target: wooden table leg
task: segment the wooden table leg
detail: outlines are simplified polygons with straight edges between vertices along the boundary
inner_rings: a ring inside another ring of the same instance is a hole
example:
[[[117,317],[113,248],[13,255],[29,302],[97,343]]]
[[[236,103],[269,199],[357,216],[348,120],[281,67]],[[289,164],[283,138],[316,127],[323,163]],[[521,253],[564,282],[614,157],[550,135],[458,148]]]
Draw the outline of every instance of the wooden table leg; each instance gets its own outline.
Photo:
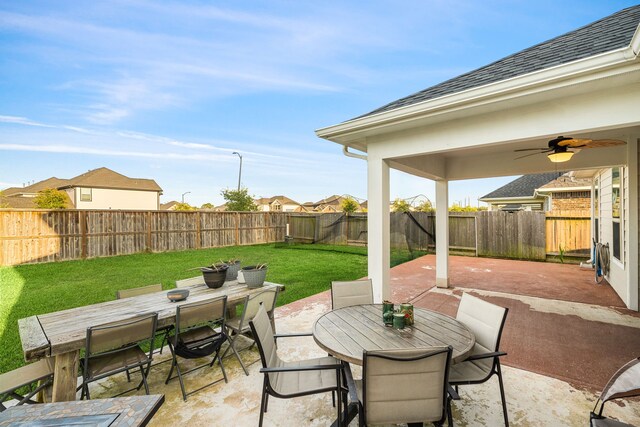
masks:
[[[61,354],[55,356],[54,378],[52,398],[53,402],[74,401],[76,398],[77,376],[79,361],[79,350]]]

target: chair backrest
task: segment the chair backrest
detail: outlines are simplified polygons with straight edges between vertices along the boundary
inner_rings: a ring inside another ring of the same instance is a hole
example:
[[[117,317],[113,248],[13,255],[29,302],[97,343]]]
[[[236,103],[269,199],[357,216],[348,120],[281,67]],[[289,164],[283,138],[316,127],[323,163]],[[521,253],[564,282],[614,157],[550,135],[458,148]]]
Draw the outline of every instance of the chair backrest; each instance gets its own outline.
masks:
[[[333,281],[331,286],[332,308],[335,309],[356,305],[369,304],[373,304],[373,297],[372,282],[370,278],[366,280],[346,281]]]
[[[176,308],[176,330],[180,331],[204,324],[218,323],[224,326],[224,320],[226,308],[227,296],[225,295],[219,297],[202,301],[181,305]]]
[[[611,378],[605,387],[601,395],[600,400],[603,402],[623,397],[631,397],[640,396],[640,357],[630,361],[619,369]]]
[[[26,386],[53,375],[53,358],[47,357],[30,364],[25,365],[14,370],[0,374],[0,396],[15,390],[21,387]]]
[[[400,349],[363,352],[363,392],[362,401],[366,425],[373,424],[405,423],[443,420],[445,416],[449,365],[451,358],[451,347],[432,347],[428,348]]]
[[[472,354],[486,353],[498,351],[502,332],[508,311],[508,309],[482,300],[467,293],[463,293],[456,317],[456,319],[465,325],[474,333],[476,341]]]
[[[260,306],[263,306],[269,317],[273,319],[273,310],[275,309],[279,288],[265,290],[255,295],[249,296],[245,299],[244,310],[242,316],[242,323],[254,318],[257,313]]]
[[[273,330],[267,312],[264,307],[260,305],[256,314],[249,322],[250,327],[254,338],[257,344],[260,354],[262,364],[264,368],[277,367],[281,365],[282,363],[277,353],[276,345]],[[275,382],[277,375],[276,373],[271,373],[268,375],[269,381]]]
[[[194,285],[203,285],[205,284],[204,279],[202,275],[191,278],[179,280],[176,280],[176,288],[182,288]]]
[[[162,291],[162,284],[154,284],[151,285],[140,287],[120,290],[116,291],[116,298],[119,299],[133,297],[147,294]]]
[[[156,330],[158,313],[152,313],[87,328],[86,347],[86,357],[89,358],[94,355],[107,352],[114,350],[119,350],[137,345],[140,341],[150,340],[151,344],[151,351],[153,351],[153,340]]]

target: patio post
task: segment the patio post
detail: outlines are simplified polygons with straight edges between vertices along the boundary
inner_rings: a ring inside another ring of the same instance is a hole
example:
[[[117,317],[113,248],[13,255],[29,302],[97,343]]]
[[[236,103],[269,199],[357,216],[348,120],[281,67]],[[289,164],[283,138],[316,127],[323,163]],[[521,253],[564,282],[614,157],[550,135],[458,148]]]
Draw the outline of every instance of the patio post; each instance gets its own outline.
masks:
[[[368,172],[368,276],[372,280],[374,303],[380,303],[384,300],[392,298],[389,286],[390,282],[390,196],[389,165],[383,158],[377,157],[369,150],[367,162]]]
[[[436,183],[436,270],[436,286],[439,288],[449,288],[448,263],[449,235],[448,200],[448,180],[437,180]]]
[[[628,252],[627,265],[627,283],[629,300],[627,304],[629,309],[638,311],[640,307],[640,291],[639,268],[640,259],[639,254],[639,246],[636,239],[640,237],[638,212],[640,195],[639,190],[639,178],[640,170],[639,166],[640,154],[640,150],[638,150],[638,143],[640,140],[640,135],[634,134],[629,140],[627,147],[627,179],[628,195],[626,196],[628,205],[628,223],[627,227],[629,237],[626,243]]]

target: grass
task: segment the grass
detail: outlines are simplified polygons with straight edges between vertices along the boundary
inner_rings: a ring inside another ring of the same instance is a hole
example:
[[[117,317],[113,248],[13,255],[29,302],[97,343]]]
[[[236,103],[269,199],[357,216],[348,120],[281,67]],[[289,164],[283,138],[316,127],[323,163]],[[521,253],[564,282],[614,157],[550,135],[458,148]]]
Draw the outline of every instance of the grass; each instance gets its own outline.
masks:
[[[266,245],[243,246],[153,254],[140,254],[88,260],[26,265],[10,267],[0,267],[0,343],[0,373],[14,369],[24,364],[17,323],[19,318],[112,300],[117,290],[161,283],[164,289],[174,288],[176,280],[196,276],[200,272],[187,270],[194,267],[209,265],[216,261],[234,258],[240,259],[243,265],[266,263],[269,267],[266,280],[286,285],[286,291],[280,294],[278,305],[283,305],[329,289],[332,280],[352,280],[367,276],[367,248],[359,247],[320,245],[292,245],[270,244]],[[392,253],[392,265],[397,265],[411,258],[408,251]]]

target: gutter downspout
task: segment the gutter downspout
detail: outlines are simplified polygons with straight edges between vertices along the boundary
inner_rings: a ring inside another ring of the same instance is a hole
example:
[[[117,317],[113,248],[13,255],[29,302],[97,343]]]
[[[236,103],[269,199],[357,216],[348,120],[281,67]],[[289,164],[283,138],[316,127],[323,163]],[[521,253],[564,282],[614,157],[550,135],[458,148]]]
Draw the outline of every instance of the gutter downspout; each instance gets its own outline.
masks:
[[[344,145],[343,148],[343,153],[345,156],[359,159],[367,161],[367,157],[368,156],[359,154],[353,153],[348,151],[349,147],[350,146]]]
[[[632,38],[629,46],[627,50],[624,55],[625,58],[632,60],[637,58],[640,53],[640,24],[636,30]]]

